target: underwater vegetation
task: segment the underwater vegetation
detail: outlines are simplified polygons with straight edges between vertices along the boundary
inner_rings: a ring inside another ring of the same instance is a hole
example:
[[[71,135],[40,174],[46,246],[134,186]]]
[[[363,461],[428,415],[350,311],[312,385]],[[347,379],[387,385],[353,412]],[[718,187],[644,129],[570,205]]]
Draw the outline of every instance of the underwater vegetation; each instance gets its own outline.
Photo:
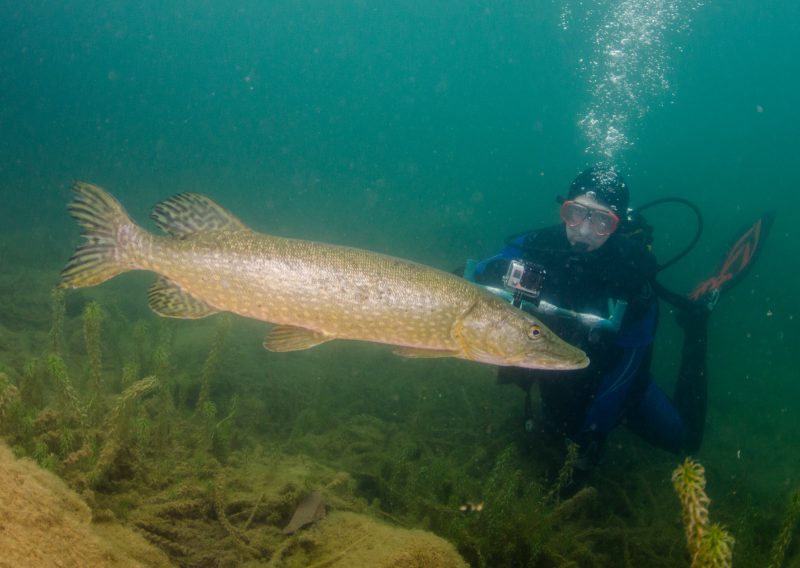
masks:
[[[708,508],[710,504],[710,500],[705,491],[706,482],[704,466],[687,457],[682,464],[673,472],[672,481],[681,503],[683,521],[687,544],[692,558],[692,566],[731,567],[734,539],[719,524],[710,524]]]
[[[92,523],[92,514],[85,502],[58,477],[29,460],[15,458],[9,448],[0,439],[0,492],[2,520],[0,535],[1,565],[10,567],[69,566],[171,566],[169,558],[133,529],[119,524]]]
[[[93,523],[122,523],[135,529],[179,566],[564,566],[797,566],[800,560],[797,542],[800,490],[791,491],[783,508],[768,514],[754,505],[736,508],[722,503],[709,523],[705,470],[697,461],[687,460],[676,468],[677,458],[636,445],[614,453],[585,487],[572,484],[576,447],[548,438],[545,433],[526,434],[519,425],[519,393],[493,386],[491,369],[467,363],[424,363],[396,359],[386,350],[349,344],[276,358],[259,350],[260,325],[223,316],[203,322],[176,322],[135,313],[83,294],[65,296],[58,288],[50,296],[49,323],[38,334],[38,352],[26,353],[25,364],[0,363],[0,433],[18,457],[27,457],[64,479],[90,507]],[[708,484],[713,495],[718,477]]]

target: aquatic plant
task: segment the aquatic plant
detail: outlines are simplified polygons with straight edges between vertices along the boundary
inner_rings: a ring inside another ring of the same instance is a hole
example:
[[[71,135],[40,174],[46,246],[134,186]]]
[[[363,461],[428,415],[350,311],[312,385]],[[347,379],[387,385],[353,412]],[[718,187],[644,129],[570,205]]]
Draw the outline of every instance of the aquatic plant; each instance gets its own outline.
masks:
[[[144,373],[145,366],[150,363],[150,355],[152,354],[150,332],[148,323],[143,320],[139,320],[134,326],[131,334],[132,348],[123,364],[121,381],[123,388],[126,388],[141,377]]]
[[[198,415],[205,420],[213,420],[217,415],[217,406],[212,400],[206,400],[198,406],[197,411]]]
[[[511,565],[526,566],[539,554],[542,548],[544,533],[534,529],[533,519],[537,517],[543,518],[544,488],[534,480],[527,478],[523,471],[518,450],[514,445],[509,445],[498,454],[483,486],[482,496],[485,506],[476,521],[480,528],[479,547],[478,553],[482,565],[491,566],[507,562]]]
[[[23,366],[21,381],[19,385],[20,394],[23,404],[30,408],[40,407],[44,405],[45,377],[46,371],[42,361],[37,358],[32,358]]]
[[[244,552],[257,558],[264,557],[266,551],[258,550],[253,546],[246,534],[234,527],[228,518],[225,507],[224,494],[225,476],[221,473],[217,475],[214,483],[213,492],[214,509],[220,523],[236,545]]]
[[[638,468],[619,476],[608,463],[591,485],[564,499],[561,489],[569,485],[575,457],[574,448],[545,450],[544,443],[518,432],[515,397],[506,403],[488,399],[481,371],[461,382],[448,365],[427,368],[424,380],[413,380],[420,371],[402,363],[389,367],[381,353],[357,369],[350,359],[274,358],[248,366],[242,345],[228,347],[230,321],[218,321],[206,348],[196,342],[172,340],[183,327],[168,320],[140,320],[130,327],[135,317],[89,304],[79,320],[66,312],[42,342],[40,356],[7,377],[9,405],[0,401],[0,419],[17,454],[32,457],[83,491],[97,518],[124,517],[137,525],[179,565],[202,565],[212,558],[234,565],[270,558],[278,567],[315,552],[320,545],[305,530],[289,538],[279,535],[302,494],[325,485],[319,478],[299,479],[299,472],[325,464],[350,473],[348,495],[339,498],[322,489],[333,513],[354,510],[402,526],[424,528],[449,539],[473,566],[675,566],[684,560],[677,527],[669,518],[669,486],[663,487]],[[733,541],[721,528],[709,525],[697,549],[695,566],[711,565]],[[52,353],[56,328],[74,329],[82,323],[85,343],[62,340],[59,353]],[[792,527],[781,532],[782,554],[792,552]],[[278,456],[285,450],[304,457],[288,468]],[[227,350],[236,348],[237,369],[223,367]],[[121,344],[121,365],[110,367],[115,339]],[[312,556],[323,565],[339,552]],[[269,488],[263,484],[274,477],[283,481]],[[85,370],[86,381],[77,380],[77,371]],[[17,379],[18,397],[13,396],[13,378]],[[267,448],[259,458],[253,447]]]
[[[123,364],[121,380],[123,388],[126,388],[136,381],[139,376],[141,376],[141,368],[136,360],[132,359]]]
[[[154,350],[152,358],[153,362],[153,374],[163,381],[167,381],[172,373],[171,358],[171,346],[173,337],[171,327],[165,322],[161,322],[158,335],[158,343]]]
[[[87,304],[83,313],[83,327],[85,344],[88,360],[90,412],[97,417],[102,411],[102,361],[101,338],[101,328],[104,317],[103,310],[97,302],[93,301]]]
[[[209,401],[210,386],[211,380],[217,368],[221,351],[226,337],[231,327],[231,318],[223,314],[217,320],[215,333],[211,348],[204,362],[201,373],[200,388],[196,405],[196,412],[208,416],[207,402]],[[217,415],[215,411],[209,418],[213,418]]]
[[[672,482],[681,503],[684,528],[693,568],[722,568],[731,566],[734,538],[718,525],[710,525],[708,510],[710,500],[705,491],[706,482],[704,469],[701,464],[687,457],[682,464],[675,469],[672,475]]]
[[[221,459],[225,457],[230,450],[233,435],[232,432],[233,419],[237,411],[239,397],[235,393],[229,405],[228,414],[214,425],[211,435],[211,449],[215,456]]]
[[[132,337],[134,347],[133,356],[137,365],[143,367],[147,358],[152,352],[151,332],[149,323],[144,320],[138,320],[133,328]]]
[[[10,429],[9,427],[13,413],[14,415],[14,408],[19,405],[20,397],[19,389],[11,383],[5,373],[0,372],[0,432],[4,432]]]
[[[60,431],[59,440],[59,455],[65,457],[66,457],[72,453],[76,444],[76,438],[72,429],[64,428]]]
[[[783,564],[786,552],[792,540],[792,536],[800,518],[800,488],[794,490],[790,496],[788,507],[785,513],[781,529],[773,545],[770,560],[769,568],[780,568]]]
[[[159,382],[156,377],[152,376],[140,380],[129,387],[123,392],[112,411],[107,418],[105,430],[107,434],[101,451],[93,470],[89,475],[89,481],[92,486],[97,486],[107,481],[109,471],[111,471],[118,456],[125,443],[125,433],[130,412],[134,404],[139,400],[159,386]]]
[[[52,378],[62,401],[62,405],[77,418],[81,425],[81,427],[85,427],[87,420],[87,412],[79,398],[77,392],[73,386],[68,374],[66,364],[60,355],[54,353],[49,355],[47,361],[47,365],[50,377]]]
[[[51,327],[49,333],[49,346],[52,353],[60,354],[62,349],[63,341],[63,330],[65,313],[66,309],[65,307],[64,290],[59,287],[54,287],[51,292]]]
[[[673,485],[681,501],[684,527],[686,538],[691,554],[695,555],[700,540],[708,525],[708,508],[710,501],[705,492],[706,483],[703,466],[687,457],[684,462],[674,471],[672,477]]]
[[[138,448],[144,448],[148,447],[151,441],[153,423],[145,413],[139,413],[134,420],[133,434],[133,438]]]
[[[159,322],[158,340],[152,354],[152,373],[160,382],[162,388],[158,389],[157,401],[159,420],[155,422],[152,432],[159,445],[163,445],[170,437],[170,433],[173,415],[175,410],[175,405],[170,391],[174,385],[174,371],[172,361],[173,328],[168,321]]]
[[[38,441],[35,445],[32,458],[43,468],[52,471],[56,469],[58,462],[57,456],[53,453],[44,441]]]
[[[732,551],[735,539],[718,524],[714,523],[707,527],[698,545],[697,551],[692,563],[692,568],[730,568],[732,565]]]
[[[576,464],[577,464],[579,455],[579,445],[568,439],[564,462],[558,474],[556,481],[546,497],[547,501],[553,502],[557,503],[560,499],[561,493],[573,483],[573,476]]]

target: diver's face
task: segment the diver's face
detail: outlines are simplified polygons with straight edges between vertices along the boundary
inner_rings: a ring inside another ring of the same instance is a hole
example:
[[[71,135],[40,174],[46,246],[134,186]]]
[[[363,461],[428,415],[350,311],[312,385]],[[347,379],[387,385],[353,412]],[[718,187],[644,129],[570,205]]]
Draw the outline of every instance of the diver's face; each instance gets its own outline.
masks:
[[[570,211],[566,217],[562,206],[562,219],[565,223],[566,236],[573,248],[587,251],[592,251],[602,247],[616,228],[615,222],[611,231],[599,228],[601,224],[597,221],[610,217],[618,220],[617,215],[608,207],[600,203],[593,197],[589,195],[581,195],[572,200],[576,205],[577,212]]]

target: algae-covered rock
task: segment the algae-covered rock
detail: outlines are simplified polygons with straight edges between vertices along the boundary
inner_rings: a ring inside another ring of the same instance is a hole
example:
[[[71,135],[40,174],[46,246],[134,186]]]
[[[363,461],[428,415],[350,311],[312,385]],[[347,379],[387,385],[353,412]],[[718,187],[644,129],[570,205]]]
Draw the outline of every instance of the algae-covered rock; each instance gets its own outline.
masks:
[[[466,568],[467,564],[449,542],[427,531],[397,528],[362,514],[335,510],[303,533],[306,541],[303,546],[294,547],[280,558],[272,558],[273,565],[286,566],[312,566],[340,567],[366,566],[377,568]]]
[[[116,524],[92,525],[90,508],[64,482],[51,473],[41,469],[31,461],[16,459],[8,448],[0,441],[0,563],[0,567],[39,566],[88,567],[171,566],[170,559],[131,530]]]

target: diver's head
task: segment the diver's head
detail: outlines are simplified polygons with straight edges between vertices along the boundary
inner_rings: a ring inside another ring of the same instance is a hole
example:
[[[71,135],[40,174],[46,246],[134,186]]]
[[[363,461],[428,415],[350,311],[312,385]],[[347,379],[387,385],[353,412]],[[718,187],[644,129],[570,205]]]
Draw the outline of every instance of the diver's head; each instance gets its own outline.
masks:
[[[628,208],[629,196],[628,188],[622,177],[613,167],[598,165],[585,170],[576,177],[571,184],[567,199],[563,200],[560,213],[565,225],[567,238],[573,247],[587,252],[600,248],[617,229],[621,219],[625,217]]]

